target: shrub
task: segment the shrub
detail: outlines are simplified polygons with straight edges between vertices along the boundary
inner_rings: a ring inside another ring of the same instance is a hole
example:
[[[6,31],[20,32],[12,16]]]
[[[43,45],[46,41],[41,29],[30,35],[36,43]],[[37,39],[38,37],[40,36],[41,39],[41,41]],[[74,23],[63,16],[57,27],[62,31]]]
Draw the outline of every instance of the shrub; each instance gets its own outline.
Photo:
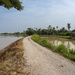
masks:
[[[69,53],[75,55],[75,50],[71,49],[70,48]]]
[[[57,34],[60,36],[69,36],[71,34],[69,32],[63,33],[64,32]]]
[[[60,52],[61,53],[67,52],[67,48],[62,44],[58,46],[57,45],[56,51]]]
[[[73,38],[69,36],[68,38],[67,36],[67,39],[71,39]]]

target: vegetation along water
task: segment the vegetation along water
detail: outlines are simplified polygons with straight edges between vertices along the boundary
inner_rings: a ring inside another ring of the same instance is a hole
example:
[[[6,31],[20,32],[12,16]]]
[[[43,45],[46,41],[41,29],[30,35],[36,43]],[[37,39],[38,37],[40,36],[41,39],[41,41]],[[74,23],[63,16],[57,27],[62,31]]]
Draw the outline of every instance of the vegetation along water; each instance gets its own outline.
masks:
[[[48,40],[48,41],[56,46],[60,45],[61,44],[65,45],[68,49],[75,49],[75,40],[71,39],[66,39],[61,37],[49,35],[49,36],[44,35],[46,36],[40,36],[40,37]]]
[[[74,61],[75,61],[75,50],[73,49],[69,49],[65,47],[67,46],[65,46],[62,44],[61,44],[57,46],[54,45],[45,39],[40,38],[39,35],[36,34],[32,36],[32,40],[33,40],[43,46],[48,48],[53,51],[57,52],[65,57],[66,57]]]

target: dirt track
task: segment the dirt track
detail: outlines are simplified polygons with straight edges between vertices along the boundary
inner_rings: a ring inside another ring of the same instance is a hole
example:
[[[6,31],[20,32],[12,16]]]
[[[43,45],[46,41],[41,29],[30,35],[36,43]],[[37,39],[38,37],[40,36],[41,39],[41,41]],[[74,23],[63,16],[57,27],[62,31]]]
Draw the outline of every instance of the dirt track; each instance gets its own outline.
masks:
[[[75,75],[75,62],[73,62],[56,53],[51,51],[46,48],[39,45],[30,39],[30,37],[26,37],[23,41],[24,49],[24,57],[26,60],[26,66],[25,70],[27,70],[30,74],[28,75]]]

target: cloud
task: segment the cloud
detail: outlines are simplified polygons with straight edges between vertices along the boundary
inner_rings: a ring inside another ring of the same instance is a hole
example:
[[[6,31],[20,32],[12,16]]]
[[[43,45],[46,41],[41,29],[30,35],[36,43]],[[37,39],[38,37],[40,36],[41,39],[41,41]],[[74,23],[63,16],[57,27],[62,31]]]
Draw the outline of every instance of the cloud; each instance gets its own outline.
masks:
[[[36,27],[34,28],[38,27],[39,28],[43,27],[41,28],[46,28],[47,26],[51,24],[53,26],[57,26],[58,24],[59,28],[60,28],[64,26],[66,27],[67,23],[69,22],[71,23],[73,28],[74,28],[75,20],[74,22],[75,15],[74,17],[75,11],[75,1],[73,0],[20,0],[24,3],[22,5],[24,6],[24,10],[20,11],[22,12],[16,10],[16,9],[13,8],[13,9],[8,10],[4,8],[0,7],[1,8],[0,11],[0,19],[1,25],[6,26],[4,25],[9,26],[7,27],[11,29],[11,25],[12,26],[12,30],[16,31],[17,30],[21,31],[29,27],[34,27],[32,28]],[[10,22],[10,27],[9,25]],[[20,28],[17,28],[18,27]],[[6,30],[7,32],[7,29]]]

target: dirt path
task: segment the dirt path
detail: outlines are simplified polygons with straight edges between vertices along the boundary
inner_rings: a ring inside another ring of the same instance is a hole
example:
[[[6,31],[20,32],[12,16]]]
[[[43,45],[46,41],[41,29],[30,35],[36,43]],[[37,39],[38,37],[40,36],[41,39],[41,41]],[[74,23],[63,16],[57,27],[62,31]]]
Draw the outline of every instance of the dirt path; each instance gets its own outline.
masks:
[[[24,69],[27,70],[30,74],[28,75],[75,75],[75,62],[73,62],[56,53],[51,51],[46,48],[39,45],[30,39],[30,37],[26,37],[23,41],[25,51],[24,49],[24,56],[26,60],[26,66],[28,66]]]

